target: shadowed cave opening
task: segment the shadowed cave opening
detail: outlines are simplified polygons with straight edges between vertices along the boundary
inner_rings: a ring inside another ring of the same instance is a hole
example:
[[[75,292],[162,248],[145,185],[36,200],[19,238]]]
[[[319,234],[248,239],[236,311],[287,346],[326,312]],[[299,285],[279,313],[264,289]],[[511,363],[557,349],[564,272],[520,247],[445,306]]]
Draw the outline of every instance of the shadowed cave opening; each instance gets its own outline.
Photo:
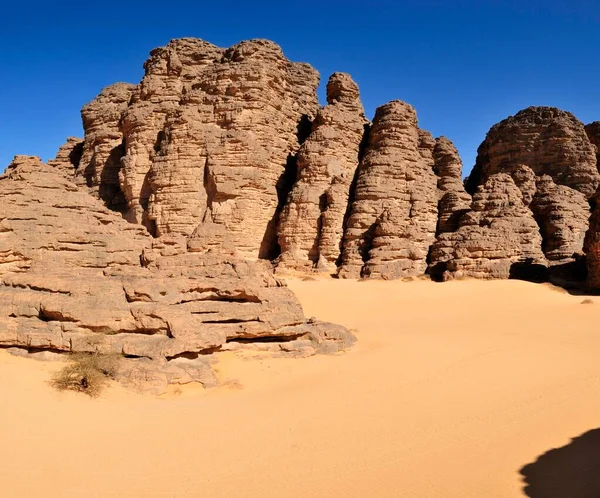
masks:
[[[526,260],[513,263],[510,267],[509,274],[509,279],[522,280],[537,283],[547,282],[549,279],[549,274],[548,267],[540,264],[534,264],[532,259],[526,259]]]

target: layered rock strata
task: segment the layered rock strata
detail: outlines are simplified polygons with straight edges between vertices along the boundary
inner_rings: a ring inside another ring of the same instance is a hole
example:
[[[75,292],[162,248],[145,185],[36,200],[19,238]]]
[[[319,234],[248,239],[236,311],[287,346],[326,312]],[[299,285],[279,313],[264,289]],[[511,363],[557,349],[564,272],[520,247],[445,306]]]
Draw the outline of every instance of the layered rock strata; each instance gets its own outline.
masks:
[[[278,240],[281,252],[278,262],[279,267],[296,268],[316,268],[320,270],[335,271],[341,248],[344,219],[349,199],[351,184],[359,161],[360,149],[368,122],[365,117],[357,85],[347,73],[333,73],[327,84],[327,105],[320,110],[313,123],[311,133],[298,152],[296,181],[282,212],[278,229]]]
[[[145,66],[146,73],[122,119],[122,129],[126,147],[121,174],[121,187],[128,202],[127,219],[145,224],[156,236],[168,233],[190,234],[199,223],[217,223],[225,226],[239,251],[249,258],[270,258],[278,253],[276,227],[279,212],[294,180],[295,154],[305,133],[303,127],[315,116],[318,106],[316,91],[319,80],[318,73],[308,65],[287,61],[278,45],[265,40],[246,41],[225,50],[198,40],[183,39],[173,41],[163,49],[157,49]]]
[[[360,164],[350,212],[345,231],[339,276],[345,278],[355,278],[361,276],[392,278],[422,274],[427,268],[427,253],[435,237],[437,221],[437,178],[433,170],[433,159],[431,150],[435,142],[419,131],[415,110],[409,105],[400,101],[393,101],[377,109],[364,154]]]
[[[549,107],[530,107],[493,126],[479,149],[476,165],[466,183],[468,191],[472,192],[493,175],[499,173],[509,174],[522,193],[523,201],[533,215],[539,227],[543,239],[542,248],[549,265],[559,271],[561,267],[579,261],[583,254],[583,243],[590,213],[589,203],[600,182],[595,145],[588,135],[593,135],[593,127],[586,130],[581,122],[570,113]]]
[[[121,189],[119,174],[121,170],[121,160],[125,153],[124,138],[120,128],[121,119],[129,103],[136,88],[133,84],[117,83],[103,89],[97,97],[82,108],[81,113],[85,137],[80,165],[77,170],[77,182],[88,186],[101,198],[110,209],[124,211],[128,205]]]
[[[437,184],[439,201],[438,206],[438,217],[437,234],[455,231],[458,227],[461,216],[470,209],[471,197],[465,190],[462,179],[462,162],[456,148],[452,142],[444,136],[436,139],[433,151],[434,171],[439,178]]]
[[[486,279],[525,276],[520,274],[523,270],[522,266],[543,267],[547,264],[542,249],[542,238],[532,213],[524,203],[522,194],[509,174],[498,173],[490,176],[474,195],[471,210],[461,217],[458,229],[454,232],[442,233],[433,245],[431,252],[431,273],[436,277],[446,280],[465,277]]]
[[[73,175],[75,171],[79,166],[83,152],[83,140],[76,137],[68,137],[65,143],[61,145],[54,159],[48,160],[48,165],[49,165],[58,169],[64,174]]]
[[[279,350],[300,354],[335,351],[352,343],[354,338],[342,327],[305,319],[297,299],[268,269],[263,262],[247,262],[237,256],[221,226],[200,225],[188,239],[175,235],[153,239],[142,226],[128,223],[78,186],[58,169],[44,165],[35,157],[17,156],[0,182],[0,347],[17,347],[33,351],[118,353],[128,357],[120,376],[125,383],[138,383],[157,392],[163,390],[168,382],[199,381],[208,386],[217,383],[205,354],[246,342],[267,341]]]
[[[346,278],[363,277],[396,278],[436,271],[449,263],[449,246],[456,237],[474,246],[515,239],[515,251],[507,247],[503,263],[486,270],[485,256],[472,256],[484,270],[465,273],[487,277],[504,277],[513,265],[538,265],[569,272],[571,264],[584,261],[584,235],[600,178],[597,155],[600,132],[598,121],[585,127],[571,113],[548,107],[530,107],[492,127],[479,149],[476,164],[464,187],[461,176],[462,163],[454,145],[444,137],[436,138],[418,127],[415,110],[398,100],[379,107],[371,127],[365,117],[356,83],[346,73],[334,73],[327,84],[327,104],[320,111],[316,95],[319,74],[307,64],[290,62],[275,43],[264,40],[249,40],[225,50],[201,40],[184,37],[152,51],[140,85],[116,84],[107,88],[82,110],[85,134],[84,145],[68,142],[52,163],[67,174],[76,168],[75,180],[130,221],[144,225],[153,236],[189,236],[203,232],[214,237],[211,246],[250,260],[270,259],[279,270],[326,271]],[[507,174],[520,192],[523,209],[508,209],[509,228],[489,234],[485,220],[498,219],[491,207],[481,208],[481,195],[493,203],[496,196],[513,198],[514,191],[497,174]],[[527,248],[520,235],[510,236],[520,215],[527,234],[534,219],[542,240],[536,250]]]
[[[552,107],[530,107],[502,121],[491,128],[479,149],[476,164],[467,182],[467,190],[472,193],[493,174],[501,172],[511,174],[516,168],[525,165],[531,169],[536,176],[549,175],[557,185],[564,185],[580,192],[588,198],[594,194],[600,182],[600,174],[597,167],[596,148],[589,140],[583,124],[572,114]]]

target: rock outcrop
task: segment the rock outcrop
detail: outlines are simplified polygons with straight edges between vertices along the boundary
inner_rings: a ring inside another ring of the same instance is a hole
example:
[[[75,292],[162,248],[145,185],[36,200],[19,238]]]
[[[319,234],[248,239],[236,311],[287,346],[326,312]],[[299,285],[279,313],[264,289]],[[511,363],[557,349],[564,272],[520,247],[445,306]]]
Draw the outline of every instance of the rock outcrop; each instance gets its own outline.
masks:
[[[463,275],[487,278],[528,275],[527,265],[536,279],[543,275],[569,280],[572,264],[582,265],[586,251],[594,252],[593,232],[584,240],[600,180],[599,163],[600,121],[585,126],[570,113],[549,107],[529,107],[493,126],[480,146],[475,167],[466,182],[462,182],[462,163],[454,145],[445,137],[436,138],[419,128],[414,108],[398,100],[379,107],[371,125],[364,115],[357,84],[345,73],[333,73],[327,85],[327,104],[319,109],[316,93],[320,75],[307,64],[289,62],[277,45],[264,39],[245,41],[225,50],[198,39],[182,38],[152,51],[138,86],[120,83],[108,87],[82,110],[85,138],[83,145],[69,140],[52,164],[66,174],[76,170],[75,181],[129,221],[142,225],[156,238],[175,237],[184,245],[203,243],[232,257],[271,260],[277,270],[325,271],[343,278],[371,277],[384,279],[415,276],[428,272],[443,279]]]
[[[315,268],[325,271],[336,271],[336,262],[340,256],[344,219],[349,199],[351,184],[358,165],[361,145],[368,124],[360,99],[358,87],[347,73],[333,73],[327,85],[327,105],[319,111],[313,123],[311,133],[300,149],[297,156],[297,176],[296,181],[282,212],[278,229],[278,240],[281,252],[278,262],[279,267],[294,268]]]
[[[345,231],[339,277],[354,278],[361,276],[381,277],[386,279],[423,274],[427,267],[427,256],[429,247],[434,241],[437,222],[437,185],[438,179],[433,170],[434,163],[432,153],[435,143],[431,137],[419,131],[415,110],[409,105],[400,101],[393,101],[377,109],[363,158],[360,164],[351,208]]]
[[[582,123],[570,113],[551,107],[530,107],[506,119],[492,127],[479,149],[476,164],[467,181],[467,191],[472,193],[492,175],[496,173],[511,173],[523,164],[530,168],[536,176],[549,175],[557,185],[564,185],[582,193],[588,198],[594,194],[600,182],[600,174],[597,167],[596,149],[589,139]]]
[[[121,128],[125,142],[125,153],[120,174],[120,185],[127,203],[126,218],[135,222],[148,224],[147,217],[148,199],[151,193],[148,177],[153,160],[160,147],[160,143],[165,133],[163,129],[168,113],[176,111],[184,94],[191,89],[200,73],[222,58],[223,50],[207,42],[190,38],[171,40],[165,47],[154,49],[144,65],[145,75],[133,94],[130,102],[121,119]]]
[[[121,188],[128,202],[127,219],[145,224],[156,236],[171,232],[189,236],[199,223],[215,223],[224,225],[241,254],[250,258],[269,258],[277,254],[276,224],[280,210],[293,182],[294,157],[304,133],[302,127],[315,116],[318,106],[316,91],[319,80],[318,73],[308,65],[287,61],[278,45],[265,40],[250,40],[224,50],[199,40],[183,39],[171,41],[164,49],[156,49],[145,66],[146,73],[122,118],[122,129],[126,147],[121,174]]]
[[[75,171],[79,166],[83,152],[83,140],[76,137],[68,137],[66,142],[62,145],[60,147],[54,159],[48,160],[48,165],[49,165],[58,169],[65,174],[69,175],[73,175]]]
[[[599,165],[600,163],[600,121],[596,121],[585,126],[585,130],[588,137],[592,144],[596,145],[596,153],[598,160]]]
[[[125,153],[124,138],[120,129],[121,119],[136,88],[133,84],[117,83],[103,89],[97,97],[82,108],[81,113],[85,137],[82,156],[77,172],[77,182],[86,185],[102,199],[109,208],[118,211],[124,211],[128,205],[121,189],[119,175],[121,168],[121,160]]]
[[[585,196],[581,192],[562,185],[556,185],[551,177],[545,175],[537,178],[535,194],[531,203],[530,207],[540,228],[543,241],[543,250],[546,257],[551,263],[564,263],[583,256],[583,244],[588,225],[590,213],[589,204]]]
[[[581,260],[583,253],[583,244],[590,214],[589,203],[600,182],[595,146],[588,136],[593,134],[593,126],[586,130],[581,122],[570,113],[549,107],[530,107],[493,126],[479,149],[476,165],[466,183],[468,191],[472,192],[485,183],[487,179],[498,173],[509,174],[521,192],[524,204],[533,215],[539,227],[543,242],[541,246],[550,269],[550,277],[555,272],[562,272],[561,279],[566,279],[562,267]],[[509,257],[506,264],[512,264]],[[572,275],[576,280],[580,275]]]
[[[465,190],[462,179],[462,162],[456,148],[452,142],[445,137],[441,137],[436,140],[433,151],[434,171],[439,178],[437,184],[439,200],[438,207],[438,217],[437,234],[455,231],[458,227],[460,217],[470,209],[471,197]]]
[[[272,273],[263,262],[243,261],[232,247],[226,252],[227,236],[221,227],[200,224],[190,238],[174,235],[153,239],[141,225],[128,223],[72,181],[61,169],[44,165],[35,157],[17,156],[0,182],[0,347],[16,347],[34,351],[119,353],[128,357],[120,376],[125,383],[138,383],[157,392],[163,390],[167,383],[196,381],[213,386],[216,381],[206,354],[252,341],[268,341],[271,347],[296,354],[334,351],[352,343],[353,337],[342,327],[305,319],[297,299]]]
[[[459,228],[454,232],[442,233],[433,245],[431,252],[431,273],[436,277],[446,280],[465,277],[489,279],[494,278],[525,277],[536,278],[532,273],[543,271],[546,261],[541,249],[542,245],[542,238],[532,213],[525,204],[522,194],[510,175],[503,173],[497,173],[490,176],[474,195],[471,210],[460,218]]]

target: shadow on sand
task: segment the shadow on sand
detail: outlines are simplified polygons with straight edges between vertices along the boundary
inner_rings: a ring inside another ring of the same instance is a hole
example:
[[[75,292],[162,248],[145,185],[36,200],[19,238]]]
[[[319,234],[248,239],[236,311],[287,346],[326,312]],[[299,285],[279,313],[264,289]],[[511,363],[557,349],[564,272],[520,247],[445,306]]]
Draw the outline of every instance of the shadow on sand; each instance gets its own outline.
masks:
[[[567,445],[557,449],[553,449],[540,456],[536,461],[523,467],[520,472],[524,477],[525,485],[524,489],[525,495],[531,498],[600,498],[600,429],[594,429],[575,438]]]

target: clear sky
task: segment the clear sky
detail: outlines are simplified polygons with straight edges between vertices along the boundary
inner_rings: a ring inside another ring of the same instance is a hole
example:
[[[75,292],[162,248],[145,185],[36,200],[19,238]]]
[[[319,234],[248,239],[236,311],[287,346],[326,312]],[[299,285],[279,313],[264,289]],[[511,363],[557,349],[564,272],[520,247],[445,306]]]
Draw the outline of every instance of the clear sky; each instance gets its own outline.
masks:
[[[324,83],[333,71],[349,71],[359,85],[367,114],[371,119],[377,106],[395,98],[407,101],[416,108],[421,126],[437,136],[446,135],[456,143],[468,173],[474,162],[477,148],[492,124],[530,105],[551,105],[571,111],[585,123],[600,119],[600,0],[428,0],[370,1],[336,0],[260,1],[214,0],[207,2],[65,1],[38,1],[13,0],[3,3],[0,19],[0,171],[4,168],[15,154],[33,154],[48,160],[68,135],[82,136],[79,109],[105,86],[117,81],[138,82],[143,74],[142,64],[152,48],[166,44],[173,37],[196,36],[225,47],[247,38],[269,38],[280,44],[289,59],[311,63],[323,75],[319,98],[324,99]]]

